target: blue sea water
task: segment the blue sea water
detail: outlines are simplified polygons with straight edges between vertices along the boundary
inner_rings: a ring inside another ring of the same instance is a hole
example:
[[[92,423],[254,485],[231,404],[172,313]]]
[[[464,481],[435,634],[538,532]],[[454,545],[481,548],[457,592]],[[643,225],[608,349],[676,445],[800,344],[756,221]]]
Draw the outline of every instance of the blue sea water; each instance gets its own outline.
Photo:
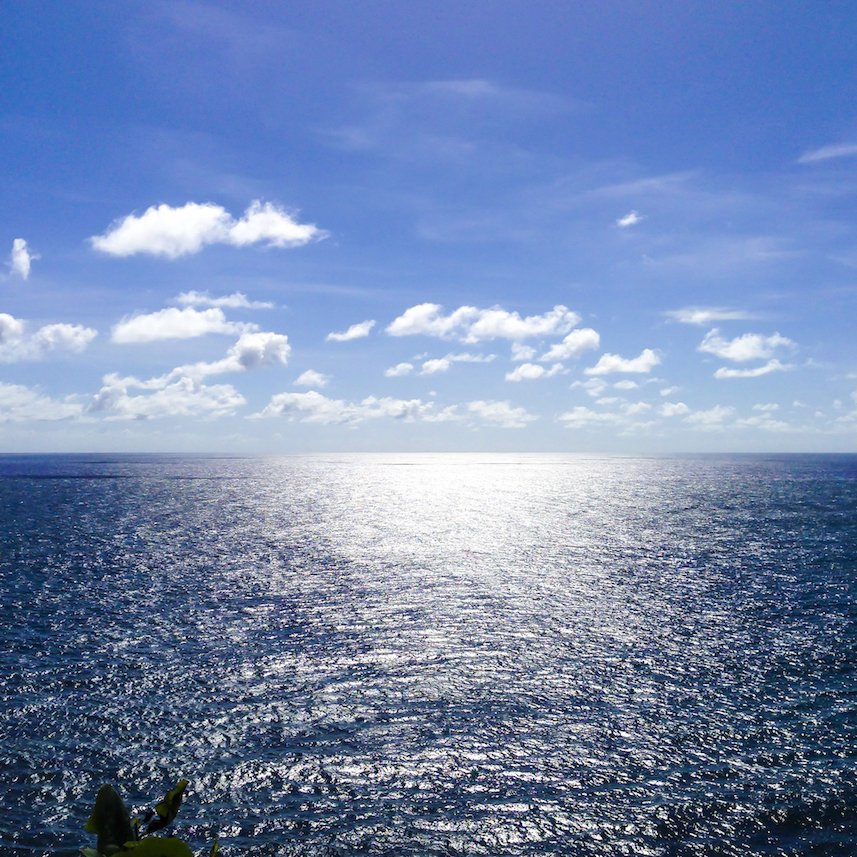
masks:
[[[113,781],[136,806],[153,800],[181,775],[192,781],[178,830],[201,845],[217,832],[227,855],[854,855],[857,845],[857,456],[602,458],[550,455],[362,455],[258,459],[146,456],[0,456],[0,854],[74,854],[89,838],[80,830],[99,784]]]

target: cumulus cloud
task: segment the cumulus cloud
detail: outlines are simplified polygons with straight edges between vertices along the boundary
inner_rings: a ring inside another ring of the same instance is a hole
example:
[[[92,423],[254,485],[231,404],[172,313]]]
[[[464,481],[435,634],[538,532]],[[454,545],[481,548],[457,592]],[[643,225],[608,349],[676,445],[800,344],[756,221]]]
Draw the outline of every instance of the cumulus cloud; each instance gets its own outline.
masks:
[[[218,306],[200,311],[189,306],[183,309],[167,308],[152,313],[136,315],[122,320],[112,328],[112,341],[121,344],[144,343],[169,339],[185,339],[198,337],[212,333],[225,334],[236,334],[257,330],[258,326],[254,324],[233,322],[227,320],[222,310]]]
[[[641,374],[650,372],[653,368],[661,363],[660,357],[654,350],[646,348],[636,358],[624,358],[618,355],[609,353],[604,353],[595,365],[584,370],[587,375],[604,375],[616,373],[632,373]]]
[[[571,331],[560,343],[553,344],[548,351],[539,358],[541,361],[548,362],[562,361],[576,358],[586,351],[598,348],[600,344],[600,335],[592,328],[583,328]]]
[[[122,420],[135,420],[176,416],[203,416],[214,417],[228,415],[247,402],[231,385],[205,385],[197,379],[186,376],[165,383],[152,391],[151,383],[111,374],[104,377],[102,388],[94,398],[90,408],[90,412],[104,414],[107,419]],[[128,392],[136,388],[145,392],[135,393]]]
[[[614,425],[620,423],[623,419],[621,415],[615,413],[598,411],[582,406],[576,406],[570,410],[560,414],[557,420],[569,428],[582,428],[594,425]]]
[[[768,414],[763,414],[737,420],[734,425],[738,428],[749,428],[774,432],[787,432],[792,430],[792,427],[784,421],[772,419]]]
[[[632,380],[628,379],[624,379],[613,384],[613,388],[621,390],[628,390],[635,389],[639,387],[638,383]]]
[[[789,364],[784,364],[777,359],[772,359],[763,365],[748,369],[743,369],[720,367],[715,371],[714,376],[717,379],[752,378],[760,377],[778,371],[786,371],[794,367]]]
[[[56,400],[36,390],[20,385],[0,383],[0,423],[11,422],[46,421],[64,420],[79,417],[83,411],[82,405],[68,399]]]
[[[683,416],[689,413],[690,409],[684,402],[677,402],[675,403],[665,403],[661,406],[660,411],[661,415],[666,417]]]
[[[14,238],[8,264],[11,275],[19,277],[24,280],[28,279],[30,274],[32,261],[36,260],[41,257],[32,253],[26,240],[22,238]]]
[[[717,328],[713,328],[706,335],[698,347],[699,351],[713,354],[724,359],[739,362],[771,358],[777,348],[785,347],[794,348],[796,343],[778,333],[769,336],[753,333],[747,333],[730,340],[721,337]]]
[[[491,363],[497,356],[493,354],[487,355],[483,355],[467,353],[451,353],[439,358],[434,358],[424,361],[421,367],[420,374],[425,375],[435,374],[448,371],[454,363]]]
[[[214,362],[201,362],[179,366],[166,375],[161,379],[170,380],[185,376],[197,379],[211,375],[244,372],[259,368],[277,365],[287,365],[291,350],[287,335],[270,332],[251,332],[242,334],[236,342],[229,348],[225,357]]]
[[[274,307],[273,302],[251,301],[243,292],[235,292],[229,295],[213,297],[206,292],[201,292],[192,290],[180,293],[173,301],[183,306],[202,307],[215,307],[231,309],[270,309]]]
[[[636,225],[644,219],[635,209],[614,221],[619,228],[627,228]]]
[[[48,324],[39,328],[32,333],[28,333],[26,322],[4,313],[0,313],[0,362],[8,363],[41,360],[55,352],[81,353],[97,335],[97,331],[80,325],[61,323]]]
[[[743,310],[714,307],[687,307],[665,312],[665,316],[680,323],[704,326],[717,321],[742,320],[749,320],[756,317],[752,314]]]
[[[236,219],[221,206],[211,203],[190,203],[177,207],[164,204],[149,207],[142,215],[131,214],[115,222],[104,234],[91,237],[90,242],[95,249],[109,255],[123,257],[143,253],[173,259],[185,255],[197,253],[206,245],[223,244],[240,247],[258,243],[270,247],[297,247],[325,237],[327,233],[312,224],[299,224],[290,213],[272,204],[255,200],[246,210],[240,219]]]
[[[505,375],[505,379],[508,381],[518,382],[526,380],[534,380],[552,377],[563,371],[563,367],[561,363],[556,363],[548,369],[541,365],[530,363],[522,363],[513,370]]]
[[[582,387],[586,393],[594,398],[598,398],[607,388],[607,383],[599,378],[591,378],[586,381],[576,381],[570,385],[574,388]]]
[[[537,353],[534,347],[513,341],[511,344],[511,358],[514,362],[529,361],[535,358]]]
[[[842,143],[823,146],[806,152],[798,159],[798,163],[804,164],[815,163],[837,158],[850,157],[857,157],[857,143]]]
[[[371,419],[388,418],[410,422],[418,421],[439,422],[458,419],[454,408],[448,408],[438,411],[433,403],[414,399],[407,400],[388,397],[381,398],[372,396],[365,398],[359,402],[349,402],[329,398],[315,391],[303,393],[280,393],[273,396],[267,406],[253,417],[259,418],[272,417],[283,417],[304,422],[324,424],[346,424],[355,425]]]
[[[514,407],[507,401],[476,400],[467,403],[467,411],[477,416],[485,422],[505,428],[524,428],[529,423],[537,419],[535,415],[528,413],[524,407]]]
[[[330,376],[314,370],[310,369],[300,374],[293,383],[297,386],[317,387],[322,388],[329,384]]]
[[[734,407],[717,405],[709,409],[694,412],[684,418],[684,422],[698,428],[709,429],[721,429],[725,420],[731,417],[735,411]]]
[[[387,377],[401,377],[406,376],[412,373],[414,369],[414,365],[409,362],[401,362],[385,370],[384,375]]]
[[[521,340],[532,337],[562,334],[571,330],[580,320],[577,314],[560,305],[541,315],[523,317],[517,312],[510,312],[498,307],[483,309],[464,305],[446,316],[441,305],[430,303],[424,303],[409,308],[387,326],[386,331],[391,336],[423,335],[444,338],[456,338],[468,343],[497,339]]]
[[[368,337],[376,322],[373,320],[366,320],[359,323],[353,324],[344,332],[332,332],[326,335],[326,341],[343,342]]]

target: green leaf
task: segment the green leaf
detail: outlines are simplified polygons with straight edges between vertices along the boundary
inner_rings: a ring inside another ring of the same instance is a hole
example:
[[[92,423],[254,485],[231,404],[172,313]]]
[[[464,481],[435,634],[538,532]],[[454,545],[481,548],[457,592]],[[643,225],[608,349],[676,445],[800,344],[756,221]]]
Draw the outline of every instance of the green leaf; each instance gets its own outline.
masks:
[[[97,834],[97,853],[106,854],[135,838],[128,811],[118,793],[111,785],[105,784],[99,790],[91,815],[84,828],[87,832]]]
[[[127,842],[122,850],[118,853],[117,857],[193,857],[192,852],[186,843],[179,839],[171,837],[153,837],[135,842]]]
[[[158,814],[159,818],[150,824],[147,831],[150,833],[154,831],[159,830],[171,823],[177,816],[181,803],[184,792],[189,783],[186,779],[181,779],[165,796],[155,807],[155,812]]]
[[[212,845],[212,847],[209,853],[209,857],[216,857],[219,851],[219,843],[217,839],[215,839]]]
[[[88,848],[81,848],[80,851],[82,857],[102,857],[96,849],[86,847]]]

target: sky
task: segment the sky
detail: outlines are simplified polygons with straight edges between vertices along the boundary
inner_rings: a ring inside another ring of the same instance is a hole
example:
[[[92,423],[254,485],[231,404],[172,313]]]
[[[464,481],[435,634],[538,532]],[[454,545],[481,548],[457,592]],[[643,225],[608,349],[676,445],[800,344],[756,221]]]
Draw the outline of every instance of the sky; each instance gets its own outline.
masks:
[[[4,49],[0,55],[0,451],[291,453],[351,451],[494,451],[611,453],[857,451],[857,52],[857,11],[852,3],[753,2],[383,2],[45,2],[10,0],[2,8]]]

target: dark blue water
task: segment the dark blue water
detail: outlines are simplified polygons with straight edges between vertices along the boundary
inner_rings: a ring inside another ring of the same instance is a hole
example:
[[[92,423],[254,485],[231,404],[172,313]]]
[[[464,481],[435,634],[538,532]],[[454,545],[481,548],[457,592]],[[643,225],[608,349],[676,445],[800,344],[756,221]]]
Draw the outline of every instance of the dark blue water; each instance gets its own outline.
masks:
[[[605,458],[494,455],[309,457],[257,460],[168,457],[0,457],[0,851],[3,855],[72,854],[89,839],[80,829],[100,782],[113,781],[138,805],[158,796],[180,775],[191,780],[180,831],[200,845],[218,831],[227,854],[374,855],[854,855],[857,847],[857,457]]]

